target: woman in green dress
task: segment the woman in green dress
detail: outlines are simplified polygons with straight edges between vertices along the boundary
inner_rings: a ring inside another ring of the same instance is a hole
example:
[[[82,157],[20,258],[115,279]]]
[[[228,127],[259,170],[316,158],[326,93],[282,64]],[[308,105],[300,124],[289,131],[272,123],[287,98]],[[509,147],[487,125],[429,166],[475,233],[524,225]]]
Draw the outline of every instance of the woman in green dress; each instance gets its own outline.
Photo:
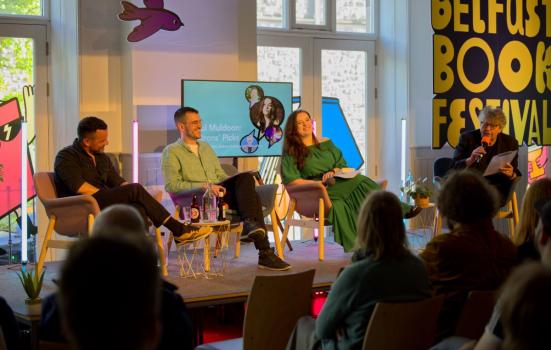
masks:
[[[382,189],[380,185],[368,177],[359,174],[349,180],[333,176],[339,171],[347,166],[341,151],[329,139],[318,141],[312,130],[312,121],[309,113],[303,110],[297,110],[290,115],[286,123],[281,172],[284,185],[298,185],[310,183],[321,182],[325,184],[332,183],[327,189],[328,194],[332,202],[332,207],[328,215],[328,220],[332,224],[335,239],[347,252],[353,250],[356,237],[356,220],[358,211],[367,195],[370,191]],[[422,208],[412,206],[402,203],[402,208],[405,218],[410,218],[418,214]]]

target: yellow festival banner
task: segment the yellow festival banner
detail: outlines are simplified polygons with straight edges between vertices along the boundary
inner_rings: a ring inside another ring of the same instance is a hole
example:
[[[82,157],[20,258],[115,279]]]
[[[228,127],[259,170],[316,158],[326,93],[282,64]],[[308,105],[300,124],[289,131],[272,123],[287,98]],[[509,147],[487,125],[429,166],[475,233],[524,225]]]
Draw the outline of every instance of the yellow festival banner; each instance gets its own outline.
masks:
[[[441,148],[446,142],[455,148],[461,132],[479,128],[478,113],[486,104],[502,108],[508,119],[504,132],[516,138],[520,145],[551,145],[551,27],[551,0],[431,0],[431,21],[433,29],[433,91],[434,95],[432,109],[433,119],[432,148]]]

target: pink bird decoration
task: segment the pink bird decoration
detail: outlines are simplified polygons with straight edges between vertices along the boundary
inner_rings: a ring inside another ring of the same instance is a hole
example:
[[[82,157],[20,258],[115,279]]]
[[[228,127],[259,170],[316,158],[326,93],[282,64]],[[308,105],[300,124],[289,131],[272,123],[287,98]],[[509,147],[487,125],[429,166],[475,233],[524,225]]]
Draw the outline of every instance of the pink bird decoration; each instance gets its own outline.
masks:
[[[119,18],[124,21],[140,20],[140,25],[136,26],[126,39],[131,42],[138,42],[152,35],[160,30],[175,31],[184,25],[177,14],[165,9],[163,0],[144,0],[145,8],[140,8],[126,1],[120,1],[124,11],[119,14]]]

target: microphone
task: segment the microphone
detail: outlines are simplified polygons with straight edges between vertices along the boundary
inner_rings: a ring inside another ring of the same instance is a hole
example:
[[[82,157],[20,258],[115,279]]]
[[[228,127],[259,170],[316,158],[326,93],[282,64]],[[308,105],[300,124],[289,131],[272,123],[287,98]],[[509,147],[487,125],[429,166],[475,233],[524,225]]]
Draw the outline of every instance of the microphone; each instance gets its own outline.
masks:
[[[489,136],[485,135],[482,138],[481,143],[481,145],[485,151],[488,146],[489,146],[490,138]],[[480,155],[476,161],[478,164],[483,157],[483,155]]]

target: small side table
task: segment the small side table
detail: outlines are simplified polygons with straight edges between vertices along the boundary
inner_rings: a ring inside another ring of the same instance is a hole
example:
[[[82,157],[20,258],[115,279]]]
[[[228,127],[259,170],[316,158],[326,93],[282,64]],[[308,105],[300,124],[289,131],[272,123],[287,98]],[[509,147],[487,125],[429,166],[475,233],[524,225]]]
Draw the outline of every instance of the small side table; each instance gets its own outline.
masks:
[[[236,243],[239,242],[239,238],[242,231],[242,223],[232,225],[228,219],[224,221],[208,222],[201,222],[193,225],[205,227],[212,227],[213,231],[208,237],[200,239],[182,242],[177,244],[178,261],[180,265],[180,276],[186,278],[191,277],[196,278],[200,277],[207,278],[222,277],[227,269],[230,240],[230,233],[236,233]],[[235,244],[236,249],[235,256],[239,256],[239,244]]]

